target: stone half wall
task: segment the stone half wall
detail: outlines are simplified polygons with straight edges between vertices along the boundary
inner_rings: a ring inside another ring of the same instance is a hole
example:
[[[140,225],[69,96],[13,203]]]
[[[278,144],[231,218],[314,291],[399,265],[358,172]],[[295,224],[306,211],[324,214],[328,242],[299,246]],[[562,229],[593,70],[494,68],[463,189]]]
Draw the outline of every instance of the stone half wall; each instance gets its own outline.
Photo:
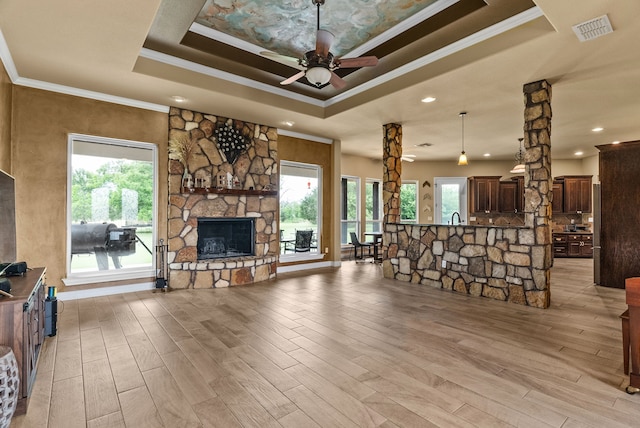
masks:
[[[520,227],[444,226],[430,225],[386,224],[384,240],[388,245],[387,257],[383,262],[384,277],[421,284],[462,293],[543,308],[548,307],[548,272],[545,268],[545,245],[536,245],[536,237],[533,229]]]
[[[278,195],[273,190],[278,188],[277,129],[269,127],[171,107],[169,114],[169,139],[187,133],[197,144],[188,162],[188,170],[198,182],[213,183],[210,188],[197,188],[191,191],[182,187],[184,169],[182,164],[174,159],[169,161],[168,259],[169,267],[169,287],[174,288],[212,288],[248,284],[275,278],[279,247],[279,237],[277,229]],[[245,217],[255,217],[255,256],[197,260],[198,217],[228,218]],[[233,156],[221,150],[216,140],[216,129],[230,126],[245,136],[246,148]],[[224,190],[218,192],[215,185],[217,174],[228,173],[238,178],[239,184],[232,191]]]

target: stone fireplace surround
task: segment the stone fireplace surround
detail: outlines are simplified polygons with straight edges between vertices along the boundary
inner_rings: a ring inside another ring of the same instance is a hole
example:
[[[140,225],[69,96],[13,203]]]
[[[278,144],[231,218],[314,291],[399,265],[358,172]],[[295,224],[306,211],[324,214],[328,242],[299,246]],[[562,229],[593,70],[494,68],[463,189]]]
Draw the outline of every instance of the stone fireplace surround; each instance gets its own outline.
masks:
[[[183,165],[175,160],[169,160],[168,260],[169,266],[169,287],[174,288],[213,288],[255,283],[275,277],[279,249],[277,225],[278,195],[272,190],[278,187],[277,130],[273,128],[173,107],[169,111],[169,140],[185,133],[198,144],[188,163],[189,172],[197,179],[202,178],[207,182],[215,182],[215,177],[220,173],[229,173],[238,179],[241,188],[232,190],[198,189],[191,191],[182,188]],[[254,256],[248,256],[201,260],[197,258],[198,218],[243,218],[253,218],[255,226],[254,245]],[[223,151],[219,150],[214,131],[222,126],[232,126],[244,135],[248,144],[233,163],[229,163]]]

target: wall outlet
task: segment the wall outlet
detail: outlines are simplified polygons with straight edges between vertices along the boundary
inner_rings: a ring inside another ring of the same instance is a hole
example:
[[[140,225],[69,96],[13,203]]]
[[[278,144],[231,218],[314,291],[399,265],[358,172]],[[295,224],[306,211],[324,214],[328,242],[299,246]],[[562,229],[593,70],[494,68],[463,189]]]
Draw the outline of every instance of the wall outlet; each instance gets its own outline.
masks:
[[[477,217],[473,216],[469,218],[470,222],[475,222],[476,220],[476,218]]]
[[[442,260],[441,265],[442,268],[446,268],[447,267],[447,263],[446,260]]]
[[[325,254],[328,254],[329,250],[328,246],[327,248],[326,246],[324,250]]]
[[[433,217],[432,216],[428,216],[427,219],[428,221],[432,221],[433,219]]]
[[[491,218],[489,218],[489,223],[492,224],[493,223],[493,219]]]

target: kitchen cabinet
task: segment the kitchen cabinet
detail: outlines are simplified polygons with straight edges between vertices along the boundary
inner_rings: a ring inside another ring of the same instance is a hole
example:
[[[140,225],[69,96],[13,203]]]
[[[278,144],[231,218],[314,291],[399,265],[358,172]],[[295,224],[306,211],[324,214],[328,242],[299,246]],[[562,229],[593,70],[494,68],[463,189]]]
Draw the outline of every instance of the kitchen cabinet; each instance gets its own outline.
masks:
[[[593,235],[590,233],[570,233],[553,233],[553,247],[554,257],[592,258],[593,254]]]
[[[22,276],[10,277],[12,297],[0,297],[0,343],[11,347],[15,355],[18,366],[20,381],[18,402],[15,414],[21,414],[26,412],[27,402],[35,379],[37,363],[40,349],[44,341],[44,327],[45,315],[44,310],[45,290],[44,277],[46,268],[35,268],[28,271]]]
[[[498,212],[498,203],[500,176],[476,176],[474,177],[469,177],[470,201],[471,213],[487,213]]]
[[[563,213],[575,213],[579,214],[592,212],[591,204],[592,184],[592,176],[565,176],[560,178],[563,183]]]
[[[517,213],[522,211],[524,206],[524,177],[520,176],[516,177],[513,177],[509,180],[499,182],[499,194],[498,203],[499,211],[503,213]]]
[[[560,213],[564,212],[564,181],[555,179],[552,186],[552,196],[553,194],[552,203],[552,213]]]

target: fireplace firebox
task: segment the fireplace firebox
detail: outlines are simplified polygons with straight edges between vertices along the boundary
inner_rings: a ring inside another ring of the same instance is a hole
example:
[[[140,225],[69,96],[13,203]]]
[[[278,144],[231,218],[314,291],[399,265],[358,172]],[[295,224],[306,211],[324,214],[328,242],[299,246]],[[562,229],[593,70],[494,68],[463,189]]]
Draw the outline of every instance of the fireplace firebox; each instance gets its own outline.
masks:
[[[197,256],[198,260],[251,256],[255,256],[255,231],[254,218],[198,218],[198,229]]]

